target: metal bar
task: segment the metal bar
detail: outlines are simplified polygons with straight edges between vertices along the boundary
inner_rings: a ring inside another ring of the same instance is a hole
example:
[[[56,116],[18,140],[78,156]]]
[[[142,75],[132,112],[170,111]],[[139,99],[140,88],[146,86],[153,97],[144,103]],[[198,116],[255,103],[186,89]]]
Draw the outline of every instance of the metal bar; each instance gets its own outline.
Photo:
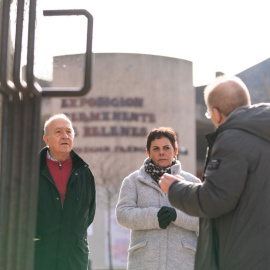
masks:
[[[23,25],[24,11],[24,7],[25,1],[21,0],[17,2],[17,13],[16,26],[15,43],[14,56],[13,75],[13,80],[16,87],[21,89],[23,92],[23,87],[21,81],[21,61],[22,41]]]
[[[31,153],[31,143],[30,141],[32,137],[28,134],[32,132],[32,120],[28,112],[31,108],[31,104],[29,101],[28,95],[24,93],[23,97],[22,108],[22,115],[21,120],[24,124],[22,130],[21,137],[22,147],[20,156],[21,160],[20,168],[21,174],[21,178],[19,195],[18,224],[18,235],[17,248],[19,251],[16,258],[16,265],[15,269],[26,269],[25,264],[27,260],[25,260],[26,250],[28,252],[26,243],[32,240],[29,238],[28,240],[28,234],[27,230],[29,217],[31,214],[29,210],[28,203],[29,197],[30,175],[29,170],[32,170],[30,161]]]
[[[87,18],[87,40],[86,44],[85,67],[84,86],[80,89],[71,88],[70,87],[68,91],[67,88],[63,88],[43,87],[42,90],[42,96],[60,97],[61,96],[81,96],[86,94],[90,91],[92,78],[91,77],[92,55],[92,44],[93,22],[93,18],[91,14],[87,11],[83,9],[78,9],[74,10],[44,10],[43,12],[44,16],[63,16],[82,15]]]
[[[3,75],[2,80],[5,91],[9,94],[8,98],[4,98],[4,101],[7,105],[4,114],[7,114],[7,122],[3,121],[3,130],[10,129],[9,133],[3,136],[2,145],[8,145],[8,149],[2,149],[2,156],[11,155],[8,159],[8,163],[2,166],[12,171],[7,175],[3,175],[0,181],[3,185],[6,181],[5,188],[5,202],[6,214],[2,208],[1,212],[5,217],[5,228],[3,228],[4,235],[3,239],[3,247],[5,250],[5,260],[2,265],[4,269],[9,270],[20,269],[15,267],[18,260],[19,249],[17,243],[20,238],[19,230],[20,226],[18,226],[19,220],[19,208],[20,206],[19,201],[21,177],[20,162],[20,158],[21,148],[23,144],[20,140],[22,125],[21,116],[22,118],[22,105],[20,99],[19,93],[7,80],[7,56],[5,59],[5,66],[3,66]],[[16,53],[14,53],[14,62],[13,77],[19,77],[17,74],[20,69],[20,59],[22,31],[22,27],[24,7],[24,1],[18,1],[17,16],[17,23],[18,29],[16,32]],[[8,51],[9,34],[8,30],[3,32],[3,40],[5,41],[4,52]],[[9,15],[10,9],[5,8],[4,13]]]
[[[37,189],[39,166],[37,155],[39,149],[40,135],[39,137],[41,95],[34,81],[33,68],[35,18],[36,0],[30,0],[29,11],[29,34],[28,42],[27,75],[28,85],[22,86],[20,79],[21,51],[23,20],[24,1],[18,0],[16,34],[13,73],[13,79],[17,89],[7,82],[7,65],[8,45],[9,37],[8,32],[9,26],[10,0],[4,0],[3,19],[2,27],[1,48],[1,63],[0,68],[1,74],[1,85],[0,90],[3,95],[3,107],[1,163],[0,196],[1,203],[0,208],[0,270],[33,270],[34,245],[33,241],[35,230],[37,199]]]
[[[26,248],[28,251],[28,259],[25,265],[25,270],[33,269],[34,255],[34,244],[33,240],[35,236],[36,215],[37,209],[39,174],[39,168],[40,162],[38,158],[38,152],[40,151],[41,133],[41,128],[40,130],[41,122],[41,97],[35,96],[31,99],[32,121],[33,124],[32,129],[32,137],[31,135],[32,147],[30,152],[30,156],[31,170],[29,171],[31,180],[29,187],[29,193],[28,204],[27,208],[31,210],[27,212],[29,213],[28,222],[26,225],[27,230],[28,228],[27,237],[33,241],[26,242]]]
[[[9,96],[3,95],[3,104],[2,113],[3,111],[2,120],[2,138],[1,147],[2,145],[1,154],[1,167],[0,190],[0,251],[0,270],[6,270],[7,258],[7,248],[8,242],[7,233],[9,229],[8,226],[8,218],[10,211],[10,206],[9,201],[11,200],[10,189],[11,170],[11,166],[12,158],[10,149],[12,142],[12,136],[8,136],[13,134],[12,126],[13,116],[10,112],[12,109],[13,103],[9,100]]]
[[[27,92],[28,96],[25,96],[24,105],[24,113],[25,121],[30,120],[30,124],[24,127],[24,132],[26,148],[23,153],[27,157],[27,161],[25,161],[24,166],[30,169],[23,171],[26,188],[29,190],[28,197],[23,196],[21,199],[21,203],[25,206],[25,214],[27,218],[23,224],[25,233],[25,238],[22,242],[24,245],[24,250],[28,250],[22,256],[26,258],[24,261],[24,270],[33,269],[34,257],[34,242],[36,222],[37,200],[38,189],[39,167],[38,151],[40,150],[40,125],[41,115],[40,111],[41,107],[41,87],[35,82],[34,71],[34,57],[35,35],[36,11],[36,0],[30,0],[29,13],[28,42],[27,59],[26,76]]]
[[[28,90],[31,93],[38,96],[41,94],[40,91],[41,90],[37,83],[35,82],[34,75],[34,54],[35,36],[35,32],[36,12],[36,0],[30,0],[29,11],[29,16],[28,35],[28,39],[27,56],[26,75],[26,79]]]
[[[13,95],[12,108],[9,112],[13,115],[12,128],[12,132],[14,133],[11,146],[8,151],[12,153],[12,160],[9,165],[11,168],[11,176],[9,180],[8,178],[10,188],[9,189],[9,195],[10,197],[8,202],[10,210],[7,216],[8,224],[8,230],[5,235],[8,237],[7,250],[7,259],[6,270],[19,270],[15,267],[16,263],[17,256],[20,251],[17,244],[18,240],[21,236],[19,234],[19,225],[18,227],[19,219],[19,201],[21,181],[21,172],[20,167],[21,159],[20,155],[22,142],[21,143],[22,121],[22,103],[20,100],[19,93]]]
[[[0,92],[3,94],[2,113],[3,111],[2,120],[1,153],[1,162],[0,195],[0,264],[0,270],[7,270],[6,266],[8,261],[7,254],[7,248],[9,240],[7,236],[8,226],[8,219],[10,211],[10,206],[9,202],[11,198],[10,189],[11,171],[12,153],[10,150],[12,143],[12,138],[13,134],[12,130],[13,116],[10,112],[12,109],[13,103],[11,98],[13,93],[9,86],[7,82],[7,73],[8,67],[7,63],[8,59],[8,45],[9,43],[8,38],[9,34],[10,6],[10,0],[3,0],[2,13],[1,33],[0,64]]]
[[[10,11],[10,1],[8,0],[3,0],[2,13],[1,37],[0,56],[0,92],[7,94],[10,92],[6,89],[10,87],[7,84],[7,71],[8,67],[7,66],[8,52],[8,48],[9,40],[8,42],[9,31]]]
[[[28,221],[32,213],[30,211],[31,207],[28,206],[30,185],[31,180],[29,170],[32,169],[30,161],[31,153],[29,147],[31,138],[28,134],[32,132],[32,120],[29,116],[28,111],[31,110],[31,105],[28,100],[27,95],[24,95],[22,105],[22,115],[21,120],[24,124],[22,130],[21,136],[22,146],[20,158],[21,158],[20,170],[21,172],[21,179],[18,199],[19,203],[18,214],[18,230],[17,247],[18,251],[16,255],[16,264],[15,269],[33,269],[31,268],[26,268],[25,265],[28,260],[24,259],[28,257],[27,253],[32,251],[27,249],[27,242],[31,242],[32,238],[28,236]]]

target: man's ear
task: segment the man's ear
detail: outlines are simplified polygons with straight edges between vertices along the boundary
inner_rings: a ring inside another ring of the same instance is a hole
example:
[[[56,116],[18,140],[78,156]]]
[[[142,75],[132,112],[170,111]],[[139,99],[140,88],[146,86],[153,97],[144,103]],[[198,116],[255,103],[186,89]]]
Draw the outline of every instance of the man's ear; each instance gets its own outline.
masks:
[[[149,158],[150,158],[150,153],[147,149],[146,152]]]
[[[216,108],[214,107],[212,110],[212,114],[215,121],[218,125],[222,123],[222,115],[220,111]]]
[[[43,141],[44,141],[47,146],[48,144],[48,138],[45,134],[43,137]]]

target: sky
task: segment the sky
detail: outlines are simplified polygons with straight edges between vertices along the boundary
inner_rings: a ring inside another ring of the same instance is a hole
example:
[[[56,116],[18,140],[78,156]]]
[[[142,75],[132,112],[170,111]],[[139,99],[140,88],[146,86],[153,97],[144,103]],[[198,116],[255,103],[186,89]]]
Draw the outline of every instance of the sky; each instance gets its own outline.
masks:
[[[182,59],[192,62],[193,66],[193,80],[194,86],[204,85],[212,81],[215,77],[215,73],[219,71],[229,75],[234,75],[269,58],[270,58],[270,44],[269,31],[270,21],[268,0],[258,0],[254,1],[246,0],[75,0],[47,0],[38,2],[39,9],[87,9],[94,18],[92,47],[94,53],[137,53],[157,55]],[[75,51],[81,42],[75,37],[68,42],[70,47]],[[60,46],[58,50],[55,43],[53,47],[57,54],[65,53],[66,47]],[[74,34],[85,35],[79,32],[77,27],[73,27]]]

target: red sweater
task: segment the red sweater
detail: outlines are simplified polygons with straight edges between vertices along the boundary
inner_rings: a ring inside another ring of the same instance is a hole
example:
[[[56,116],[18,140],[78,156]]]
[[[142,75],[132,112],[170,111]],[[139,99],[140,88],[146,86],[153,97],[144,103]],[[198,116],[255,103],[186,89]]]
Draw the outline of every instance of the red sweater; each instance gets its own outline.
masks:
[[[67,185],[68,181],[72,168],[72,161],[70,157],[66,160],[61,162],[52,160],[47,157],[47,165],[54,181],[56,185],[61,196],[62,204],[63,206],[66,193]]]

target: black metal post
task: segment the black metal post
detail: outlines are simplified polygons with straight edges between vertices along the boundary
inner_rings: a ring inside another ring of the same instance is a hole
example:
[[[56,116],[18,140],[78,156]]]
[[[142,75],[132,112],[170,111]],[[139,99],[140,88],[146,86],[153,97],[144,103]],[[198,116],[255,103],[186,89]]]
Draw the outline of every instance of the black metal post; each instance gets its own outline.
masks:
[[[0,178],[0,270],[32,270],[34,258],[34,242],[38,189],[39,166],[38,153],[40,149],[41,129],[41,102],[42,90],[35,81],[34,74],[34,56],[35,34],[36,12],[36,0],[29,0],[29,15],[27,56],[26,75],[26,82],[21,82],[21,56],[24,9],[24,0],[17,0],[17,13],[15,43],[13,67],[13,83],[8,80],[8,59],[10,8],[10,0],[3,0],[2,12],[0,54],[0,94],[2,94],[2,124]],[[92,17],[87,11],[81,10],[64,11],[68,15],[74,14],[87,16],[88,20],[88,32],[86,58],[85,80],[85,84],[81,91],[62,91],[54,94],[54,89],[48,91],[44,90],[44,95],[49,96],[73,96],[84,95],[90,90],[91,82],[91,60],[92,48],[91,44],[92,34]],[[62,10],[59,15],[64,15]]]

